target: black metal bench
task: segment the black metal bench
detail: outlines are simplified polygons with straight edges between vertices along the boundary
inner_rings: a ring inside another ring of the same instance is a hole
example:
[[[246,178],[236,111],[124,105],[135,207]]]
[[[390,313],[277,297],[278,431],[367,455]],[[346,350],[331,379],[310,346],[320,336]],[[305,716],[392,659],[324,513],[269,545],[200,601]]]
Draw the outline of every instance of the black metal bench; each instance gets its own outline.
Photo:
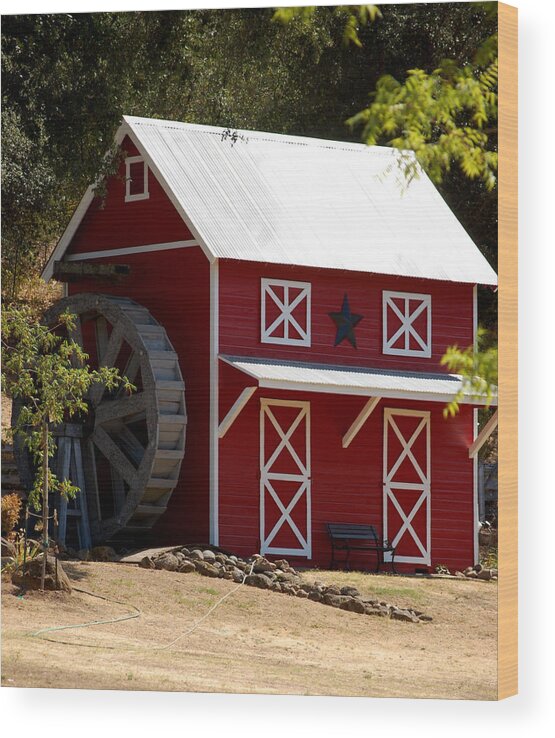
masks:
[[[376,572],[380,571],[380,565],[384,563],[384,553],[391,553],[391,559],[392,571],[396,573],[394,562],[395,547],[378,537],[375,527],[371,525],[336,523],[328,523],[327,527],[332,546],[332,557],[330,566],[332,570],[336,562],[335,555],[336,551],[347,551],[347,557],[343,563],[348,569],[350,551],[372,551],[376,553]]]

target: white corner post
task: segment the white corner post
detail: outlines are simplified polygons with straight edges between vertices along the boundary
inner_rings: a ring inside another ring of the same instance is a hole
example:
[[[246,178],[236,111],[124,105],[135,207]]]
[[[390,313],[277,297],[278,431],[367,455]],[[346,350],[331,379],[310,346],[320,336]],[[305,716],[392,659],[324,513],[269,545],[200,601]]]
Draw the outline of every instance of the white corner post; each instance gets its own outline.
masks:
[[[480,527],[479,504],[479,462],[477,454],[472,458],[473,462],[473,510],[474,530],[473,551],[474,565],[479,564],[479,533]],[[475,442],[478,432],[478,427],[479,423],[478,416],[478,408],[473,408],[473,437]]]
[[[379,403],[381,398],[379,397],[370,397],[359,414],[343,437],[342,442],[342,447],[347,448],[358,433],[366,421],[370,416]]]
[[[219,369],[218,364],[219,342],[219,265],[217,260],[210,263],[210,377],[209,460],[209,511],[210,543],[215,546],[219,545],[219,467],[218,450],[219,438],[218,434],[219,408]]]
[[[473,547],[474,566],[479,563],[479,532],[480,528],[479,505],[479,461],[477,455],[473,457],[473,520],[474,524]],[[476,352],[478,347],[478,287],[476,283],[473,286],[473,344],[474,352]],[[473,408],[473,443],[475,442],[479,431],[479,423],[478,408]]]

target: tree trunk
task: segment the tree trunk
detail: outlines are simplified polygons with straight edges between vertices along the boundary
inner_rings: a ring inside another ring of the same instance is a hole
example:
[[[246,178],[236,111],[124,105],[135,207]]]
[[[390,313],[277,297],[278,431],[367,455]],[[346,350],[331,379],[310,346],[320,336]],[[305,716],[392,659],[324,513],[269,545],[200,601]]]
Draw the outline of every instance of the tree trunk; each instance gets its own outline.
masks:
[[[45,420],[43,424],[42,435],[42,441],[43,459],[42,463],[43,471],[42,515],[43,529],[43,557],[41,573],[41,580],[40,589],[44,590],[46,571],[48,544],[49,540],[48,531],[48,521],[49,517],[48,494],[49,490],[48,481],[48,467],[49,463],[48,450],[48,422]]]

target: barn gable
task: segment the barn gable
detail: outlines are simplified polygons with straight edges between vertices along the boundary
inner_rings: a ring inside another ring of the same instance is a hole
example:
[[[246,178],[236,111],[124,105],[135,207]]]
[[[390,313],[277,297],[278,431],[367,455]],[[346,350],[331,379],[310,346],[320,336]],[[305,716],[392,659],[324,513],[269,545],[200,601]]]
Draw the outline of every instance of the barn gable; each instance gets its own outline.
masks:
[[[407,186],[402,170],[403,162],[414,155],[388,148],[246,131],[232,131],[212,127],[125,116],[116,138],[120,143],[127,135],[143,157],[175,209],[210,260],[225,259],[348,270],[467,283],[497,284],[496,275],[423,171]],[[81,205],[44,271],[45,278],[50,278],[54,260],[61,259],[84,213]]]
[[[117,173],[107,181],[106,195],[87,198],[85,212],[71,237],[64,259],[69,260],[123,255],[129,249],[140,247],[156,246],[162,249],[164,245],[179,243],[196,244],[194,238],[136,147],[126,135],[121,145],[127,156],[121,162]],[[139,185],[146,190],[139,195],[126,192],[130,189],[128,176],[133,167],[138,168],[142,176]]]

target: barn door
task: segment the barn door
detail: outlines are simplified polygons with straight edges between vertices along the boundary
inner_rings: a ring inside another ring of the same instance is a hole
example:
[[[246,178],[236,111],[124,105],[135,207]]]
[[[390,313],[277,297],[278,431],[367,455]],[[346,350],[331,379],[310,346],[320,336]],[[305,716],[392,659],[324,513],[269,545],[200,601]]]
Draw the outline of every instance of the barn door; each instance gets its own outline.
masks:
[[[261,399],[260,421],[260,527],[261,553],[311,557],[310,456],[310,402]]]
[[[384,450],[383,521],[384,537],[396,547],[395,561],[431,565],[431,533],[430,440],[430,413],[423,411],[387,409],[384,412]]]

